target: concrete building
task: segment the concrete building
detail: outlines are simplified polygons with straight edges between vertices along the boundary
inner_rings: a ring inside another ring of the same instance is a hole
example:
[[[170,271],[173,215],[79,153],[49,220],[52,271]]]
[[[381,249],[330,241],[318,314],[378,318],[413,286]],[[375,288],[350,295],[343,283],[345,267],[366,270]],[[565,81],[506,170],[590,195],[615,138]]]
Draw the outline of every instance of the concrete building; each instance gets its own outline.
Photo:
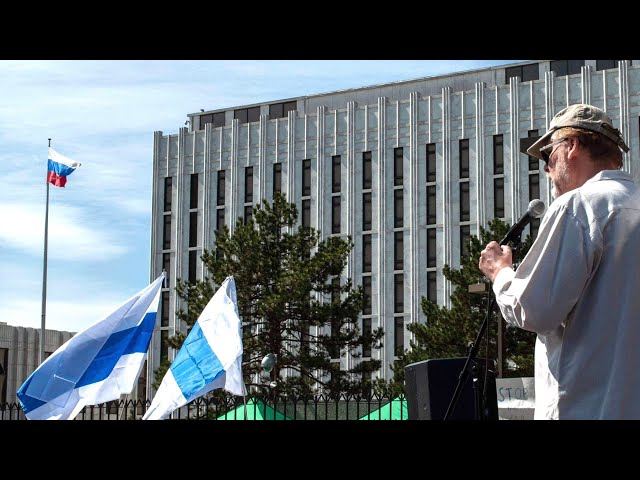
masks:
[[[638,180],[640,97],[640,63],[636,60],[549,60],[531,61],[446,75],[211,110],[188,114],[186,124],[175,133],[154,132],[151,252],[151,280],[165,268],[170,283],[163,293],[161,312],[150,350],[147,387],[151,393],[152,372],[164,357],[171,359],[176,354],[161,342],[181,328],[175,314],[180,302],[174,291],[176,277],[190,281],[203,278],[202,253],[214,247],[215,232],[225,222],[233,232],[238,218],[251,216],[254,206],[280,190],[297,205],[300,223],[318,228],[324,237],[351,235],[355,244],[343,276],[364,287],[371,300],[361,316],[362,329],[385,328],[385,348],[370,353],[383,362],[377,376],[388,380],[393,375],[389,367],[399,351],[409,346],[408,323],[428,321],[419,307],[422,296],[449,307],[452,288],[441,272],[444,264],[458,268],[466,239],[496,216],[511,224],[523,214],[530,200],[538,197],[548,206],[553,198],[540,162],[521,153],[546,130],[553,115],[569,104],[586,102],[606,109],[631,149],[625,156],[625,170]],[[524,231],[536,234],[538,220]],[[341,358],[344,368],[357,359]]]
[[[0,322],[0,404],[18,402],[17,391],[39,364],[40,340],[41,329],[26,327],[21,327],[9,325],[5,322]],[[44,349],[46,358],[74,335],[74,332],[59,331],[46,329],[45,334],[45,342]]]
[[[24,414],[19,406],[17,391],[39,365],[40,339],[41,330],[36,328],[13,326],[0,321],[0,420],[25,419]],[[125,415],[130,416],[135,408],[130,406],[125,410],[122,404],[111,403],[102,409],[89,407],[79,413],[76,419],[116,419],[121,418]],[[76,332],[61,331],[45,329],[45,359],[74,336]],[[134,392],[129,396],[120,397],[130,404],[137,400],[141,404],[146,400],[147,369],[143,368]],[[138,407],[137,416],[142,415],[142,409]]]

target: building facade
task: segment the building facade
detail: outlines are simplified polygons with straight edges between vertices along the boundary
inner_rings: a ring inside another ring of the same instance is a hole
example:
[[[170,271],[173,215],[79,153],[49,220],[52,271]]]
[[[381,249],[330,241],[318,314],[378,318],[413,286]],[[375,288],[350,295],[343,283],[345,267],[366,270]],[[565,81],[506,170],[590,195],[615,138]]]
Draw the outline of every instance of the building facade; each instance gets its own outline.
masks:
[[[41,330],[28,327],[21,327],[9,325],[4,322],[0,322],[0,405],[7,403],[18,403],[17,391],[36,368],[39,364],[40,340]],[[44,349],[46,359],[76,333],[46,329]]]
[[[154,131],[151,251],[151,280],[166,269],[168,278],[148,358],[147,388],[150,393],[153,373],[163,358],[172,360],[175,353],[163,341],[184,327],[176,317],[175,312],[183,307],[175,294],[176,278],[191,281],[203,278],[202,252],[214,248],[215,233],[224,223],[233,231],[239,219],[250,217],[256,205],[279,190],[298,207],[299,223],[317,228],[324,237],[350,235],[355,245],[342,277],[362,286],[370,298],[361,315],[361,329],[385,328],[384,348],[365,353],[383,361],[377,377],[390,379],[390,365],[411,339],[407,324],[428,321],[419,307],[422,296],[448,307],[453,286],[441,275],[444,264],[458,269],[467,239],[496,216],[512,224],[524,213],[530,200],[540,198],[547,206],[553,200],[541,163],[522,152],[545,132],[554,114],[571,103],[591,103],[606,110],[632,150],[625,155],[624,169],[638,181],[640,97],[640,70],[638,60],[549,60],[525,62],[452,74],[189,114],[186,123],[174,135]],[[340,360],[345,368],[360,360],[345,356]],[[534,221],[524,232],[535,234],[540,221]]]
[[[0,321],[0,420],[26,419],[20,407],[16,408],[19,404],[17,392],[27,379],[39,365],[40,340],[41,330],[37,328],[13,326]],[[75,419],[98,419],[121,418],[126,413],[121,404],[111,402],[104,408],[95,410],[90,407],[80,412]],[[45,329],[44,358],[46,359],[74,336],[76,332],[61,331]],[[131,396],[120,397],[129,402],[138,401],[140,406],[146,399],[148,382],[147,377],[148,369],[143,367],[135,389]]]

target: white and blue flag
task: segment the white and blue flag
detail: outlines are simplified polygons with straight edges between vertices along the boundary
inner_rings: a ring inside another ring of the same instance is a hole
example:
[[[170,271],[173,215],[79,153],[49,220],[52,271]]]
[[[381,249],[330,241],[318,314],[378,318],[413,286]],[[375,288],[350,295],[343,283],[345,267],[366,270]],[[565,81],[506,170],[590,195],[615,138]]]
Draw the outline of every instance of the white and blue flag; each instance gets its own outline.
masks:
[[[73,419],[86,406],[119,399],[120,394],[131,394],[141,372],[154,328],[160,296],[165,274],[163,273],[150,285],[126,301],[116,310],[105,318],[76,334],[51,355],[31,374],[20,388],[17,395],[27,418],[31,420],[60,420]]]
[[[215,389],[222,388],[236,395],[245,395],[246,391],[242,376],[242,326],[238,312],[235,282],[232,276],[228,276],[204,309],[188,335],[163,379],[143,420],[159,420],[168,417],[174,410]]]

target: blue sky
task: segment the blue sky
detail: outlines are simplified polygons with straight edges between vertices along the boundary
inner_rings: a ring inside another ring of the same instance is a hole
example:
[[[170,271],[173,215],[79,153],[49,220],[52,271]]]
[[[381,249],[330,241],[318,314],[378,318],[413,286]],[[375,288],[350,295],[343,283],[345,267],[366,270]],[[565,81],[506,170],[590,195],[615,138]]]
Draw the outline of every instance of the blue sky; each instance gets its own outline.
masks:
[[[50,187],[47,273],[46,328],[76,332],[96,322],[150,283],[150,237],[153,131],[175,134],[191,113],[319,93],[476,69],[520,61],[514,60],[67,60],[0,60],[0,146],[0,163],[4,166],[0,184],[0,321],[11,325],[41,328],[47,156],[48,138],[56,151],[83,164],[69,177],[65,188]]]

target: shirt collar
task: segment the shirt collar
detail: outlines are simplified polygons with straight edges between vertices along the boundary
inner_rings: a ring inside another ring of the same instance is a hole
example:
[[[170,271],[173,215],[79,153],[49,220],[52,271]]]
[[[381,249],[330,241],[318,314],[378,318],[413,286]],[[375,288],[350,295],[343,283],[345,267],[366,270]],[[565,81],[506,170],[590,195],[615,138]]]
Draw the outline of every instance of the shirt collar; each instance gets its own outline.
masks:
[[[602,170],[585,182],[585,184],[598,181],[605,180],[634,181],[628,173],[621,170]]]

